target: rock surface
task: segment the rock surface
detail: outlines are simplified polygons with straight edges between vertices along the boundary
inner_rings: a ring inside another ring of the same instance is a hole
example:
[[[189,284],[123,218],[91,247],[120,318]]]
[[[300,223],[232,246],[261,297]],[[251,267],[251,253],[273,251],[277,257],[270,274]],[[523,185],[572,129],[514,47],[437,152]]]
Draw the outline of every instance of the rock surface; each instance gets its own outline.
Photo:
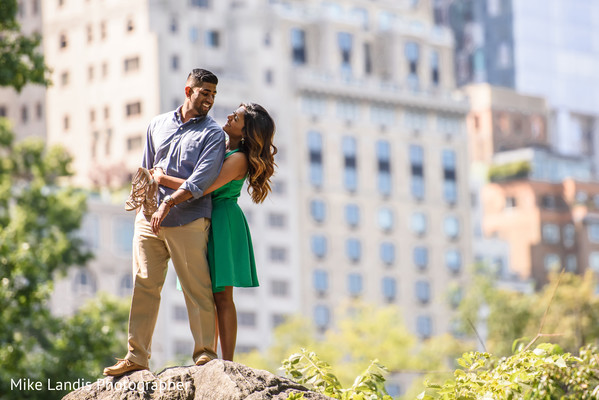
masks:
[[[176,367],[168,368],[156,375],[149,371],[137,371],[117,378],[109,377],[99,380],[92,384],[81,388],[66,395],[63,400],[190,400],[242,400],[275,399],[286,400],[291,393],[298,392],[303,393],[306,400],[324,400],[330,398],[321,394],[310,391],[305,387],[285,378],[278,376],[266,371],[253,369],[238,363],[220,360],[214,360],[203,366]]]

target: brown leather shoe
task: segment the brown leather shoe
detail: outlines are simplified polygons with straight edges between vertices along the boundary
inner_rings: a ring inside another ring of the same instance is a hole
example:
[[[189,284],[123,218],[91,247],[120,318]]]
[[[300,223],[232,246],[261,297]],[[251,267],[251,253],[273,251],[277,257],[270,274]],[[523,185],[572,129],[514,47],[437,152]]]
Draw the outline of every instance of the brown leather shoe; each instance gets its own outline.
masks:
[[[126,373],[134,371],[143,370],[147,370],[148,368],[135,363],[129,360],[123,359],[118,359],[117,357],[118,362],[114,365],[110,367],[106,367],[103,371],[103,375],[108,376],[120,376]]]
[[[195,363],[197,366],[201,366],[213,360],[214,359],[205,354],[204,354],[200,356]]]

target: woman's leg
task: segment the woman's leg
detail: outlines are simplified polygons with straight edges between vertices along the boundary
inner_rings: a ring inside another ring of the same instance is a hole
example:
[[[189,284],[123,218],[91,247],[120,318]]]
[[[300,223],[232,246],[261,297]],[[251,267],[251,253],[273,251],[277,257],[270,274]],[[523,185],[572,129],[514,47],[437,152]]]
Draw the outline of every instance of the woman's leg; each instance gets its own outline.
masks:
[[[218,332],[221,345],[222,359],[232,361],[236,345],[237,323],[236,309],[233,299],[233,287],[227,286],[224,291],[215,293],[213,294],[216,306],[218,325]]]

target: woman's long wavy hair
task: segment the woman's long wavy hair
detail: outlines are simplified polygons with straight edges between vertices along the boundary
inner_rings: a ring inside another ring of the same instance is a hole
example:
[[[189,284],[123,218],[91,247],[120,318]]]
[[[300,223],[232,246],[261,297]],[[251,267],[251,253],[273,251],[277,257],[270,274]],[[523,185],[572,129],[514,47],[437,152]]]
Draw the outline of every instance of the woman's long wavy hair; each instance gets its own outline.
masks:
[[[277,152],[277,148],[273,143],[273,139],[275,131],[275,123],[267,111],[261,106],[255,103],[242,103],[241,106],[245,107],[244,120],[244,139],[239,148],[247,155],[249,164],[248,169],[248,191],[254,203],[262,203],[265,199],[271,190],[271,184],[270,179],[274,173],[274,169],[276,165],[274,161],[274,156]]]

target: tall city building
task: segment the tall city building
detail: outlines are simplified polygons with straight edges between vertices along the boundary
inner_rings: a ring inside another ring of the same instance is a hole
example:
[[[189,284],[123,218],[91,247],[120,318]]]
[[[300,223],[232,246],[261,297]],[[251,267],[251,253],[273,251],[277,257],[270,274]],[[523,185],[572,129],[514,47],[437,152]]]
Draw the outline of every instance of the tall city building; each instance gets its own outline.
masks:
[[[44,2],[44,49],[56,83],[48,92],[48,141],[65,145],[75,157],[76,183],[87,186],[122,186],[140,163],[146,127],[152,115],[172,110],[182,103],[185,78],[193,67],[204,67],[219,76],[218,93],[212,115],[220,122],[243,101],[255,101],[266,107],[276,120],[277,167],[272,194],[263,205],[252,205],[247,195],[239,199],[252,230],[261,287],[236,291],[239,324],[238,351],[267,348],[272,339],[272,329],[289,315],[300,313],[310,318],[321,331],[334,326],[339,305],[359,299],[380,305],[393,304],[399,306],[408,327],[421,338],[452,331],[452,309],[457,306],[468,279],[466,270],[472,259],[466,118],[469,108],[466,98],[455,90],[452,33],[446,28],[435,26],[431,1],[352,1],[180,0],[167,2],[100,0]],[[160,363],[190,347],[181,295],[170,272],[164,291],[156,342],[166,350]],[[112,225],[112,240],[131,235],[133,216],[125,226]],[[121,286],[129,284],[120,275],[130,270],[130,258],[118,262]],[[95,211],[119,214],[98,205]],[[109,219],[100,217],[99,224],[110,224]]]
[[[44,138],[46,131],[46,120],[45,97],[46,89],[43,85],[28,84],[19,92],[11,88],[0,87],[0,117],[4,117],[8,118],[10,122],[17,141],[31,137]],[[20,25],[22,34],[29,36],[35,33],[41,34],[42,19],[41,0],[32,0],[25,2],[19,2],[18,6],[17,21]]]
[[[508,0],[435,0],[436,23],[451,27],[456,37],[456,76],[459,85],[485,82],[495,85],[510,87],[523,94],[544,97],[548,105],[548,132],[551,144],[555,151],[566,155],[592,158],[595,173],[599,163],[599,78],[595,72],[599,67],[598,46],[595,40],[599,32],[596,16],[599,12],[599,3],[585,0],[518,1]]]

